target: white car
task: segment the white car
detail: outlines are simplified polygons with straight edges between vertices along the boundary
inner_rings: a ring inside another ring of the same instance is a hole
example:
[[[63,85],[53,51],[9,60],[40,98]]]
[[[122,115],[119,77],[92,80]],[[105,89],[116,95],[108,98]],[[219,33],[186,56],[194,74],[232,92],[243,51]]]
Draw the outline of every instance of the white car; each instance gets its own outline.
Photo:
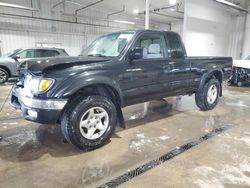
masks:
[[[233,63],[233,68],[232,75],[229,81],[229,83],[238,85],[239,86],[245,85],[250,83],[250,55],[245,58],[246,59],[240,60],[234,60]]]

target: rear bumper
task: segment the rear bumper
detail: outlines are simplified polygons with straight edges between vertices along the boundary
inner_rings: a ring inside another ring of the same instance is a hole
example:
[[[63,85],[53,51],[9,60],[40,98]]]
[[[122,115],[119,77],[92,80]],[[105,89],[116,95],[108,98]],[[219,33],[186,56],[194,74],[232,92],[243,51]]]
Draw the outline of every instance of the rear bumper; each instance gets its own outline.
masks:
[[[50,99],[46,100],[37,99],[23,96],[18,88],[14,87],[12,91],[11,100],[10,104],[15,108],[21,110],[23,115],[25,119],[43,124],[53,124],[57,123],[58,119],[60,118],[61,112],[66,104],[67,104],[67,100]]]

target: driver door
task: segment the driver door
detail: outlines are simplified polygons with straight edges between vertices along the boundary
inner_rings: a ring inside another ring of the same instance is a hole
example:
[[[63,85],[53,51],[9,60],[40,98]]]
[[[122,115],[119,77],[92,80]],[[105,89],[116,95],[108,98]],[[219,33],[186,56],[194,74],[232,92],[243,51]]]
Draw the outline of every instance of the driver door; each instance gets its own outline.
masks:
[[[124,100],[127,105],[132,104],[139,103],[159,98],[163,93],[163,89],[161,80],[162,80],[164,75],[163,68],[164,63],[166,60],[166,46],[164,37],[161,32],[154,32],[150,33],[146,32],[148,33],[143,33],[137,38],[132,47],[132,49],[141,48],[143,49],[143,55],[141,59],[134,59],[127,63],[123,81]]]

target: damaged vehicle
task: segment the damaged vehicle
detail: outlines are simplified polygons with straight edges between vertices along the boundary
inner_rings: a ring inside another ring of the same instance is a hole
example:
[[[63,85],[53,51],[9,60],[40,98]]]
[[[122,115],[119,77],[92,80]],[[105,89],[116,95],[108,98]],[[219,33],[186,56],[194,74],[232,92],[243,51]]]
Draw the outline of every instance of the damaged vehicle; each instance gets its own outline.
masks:
[[[25,61],[32,58],[50,57],[63,56],[68,56],[68,55],[64,49],[54,48],[31,48],[29,49],[18,49],[8,53],[0,57],[0,84],[7,82],[10,77],[17,77],[18,75],[18,70],[20,65]]]
[[[121,127],[125,128],[125,124],[123,116],[122,109],[127,106],[152,100],[157,100],[172,96],[183,95],[190,95],[195,94],[195,100],[198,107],[204,111],[214,109],[222,95],[222,84],[223,80],[228,79],[231,74],[232,62],[232,58],[228,57],[187,57],[185,48],[180,37],[177,33],[172,32],[148,30],[137,30],[135,31],[125,31],[112,33],[101,37],[95,41],[82,53],[80,57],[66,57],[46,58],[26,61],[21,68],[18,82],[14,87],[12,91],[11,102],[12,106],[21,110],[25,119],[44,124],[60,124],[65,139],[70,143],[83,150],[95,149],[107,143],[113,133],[118,122]]]
[[[232,75],[230,79],[229,78],[229,83],[233,85],[238,85],[240,87],[244,85],[248,85],[250,82],[250,55],[245,58],[246,59],[240,60],[234,60],[233,62],[233,66]]]

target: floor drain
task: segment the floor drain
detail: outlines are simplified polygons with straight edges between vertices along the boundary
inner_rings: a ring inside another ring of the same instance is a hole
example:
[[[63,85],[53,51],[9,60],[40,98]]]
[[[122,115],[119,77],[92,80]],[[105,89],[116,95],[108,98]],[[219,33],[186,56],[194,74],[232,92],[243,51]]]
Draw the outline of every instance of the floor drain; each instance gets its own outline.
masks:
[[[167,153],[154,160],[148,162],[139,167],[136,168],[112,180],[100,186],[97,187],[100,188],[114,188],[148,171],[165,162],[186,151],[193,147],[198,145],[204,141],[205,141],[229,129],[232,126],[227,126],[215,129],[209,133],[204,135],[203,136],[188,143],[178,147]]]

